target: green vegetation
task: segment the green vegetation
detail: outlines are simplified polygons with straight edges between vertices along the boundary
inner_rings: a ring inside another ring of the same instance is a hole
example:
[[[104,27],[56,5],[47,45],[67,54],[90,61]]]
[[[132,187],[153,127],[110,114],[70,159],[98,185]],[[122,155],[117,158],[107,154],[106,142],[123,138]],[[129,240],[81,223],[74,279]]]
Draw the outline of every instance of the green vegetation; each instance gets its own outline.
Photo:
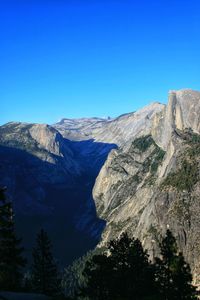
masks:
[[[161,299],[173,300],[174,299],[197,299],[195,289],[192,285],[192,278],[191,271],[189,265],[185,261],[183,255],[178,250],[177,244],[175,239],[170,230],[167,230],[166,235],[162,241],[160,245],[161,255],[161,259],[156,257],[155,262],[155,276],[157,280],[159,292],[160,292]]]
[[[146,135],[148,136],[145,136],[135,139],[132,144],[133,147],[136,148],[143,153],[144,152],[151,146],[153,145],[154,146],[154,150],[152,152],[149,157],[147,157],[143,164],[143,168],[142,172],[145,173],[150,172],[150,174],[148,177],[147,181],[149,185],[153,184],[155,180],[155,175],[157,171],[159,166],[162,162],[163,159],[166,152],[159,147],[154,141],[151,135]],[[134,178],[136,182],[140,182],[141,181],[136,179],[138,178]]]
[[[183,131],[177,131],[177,134],[184,140],[186,145],[188,145],[188,147],[185,154],[189,156],[190,158],[194,158],[199,155],[200,155],[200,135],[197,134],[192,131],[192,129],[187,129]]]
[[[191,221],[191,214],[190,209],[191,203],[192,203],[194,199],[191,196],[189,192],[185,199],[182,197],[177,196],[176,200],[173,206],[172,207],[172,213],[179,222],[184,222],[186,225],[186,221],[190,227]]]
[[[199,178],[199,172],[197,163],[193,162],[194,163],[188,162],[185,158],[185,161],[184,159],[180,168],[177,172],[171,173],[169,174],[162,184],[162,187],[169,186],[171,186],[175,188],[180,191],[187,190],[187,191],[191,191],[194,185],[198,182]]]
[[[190,136],[190,142],[193,144],[199,144],[200,142],[200,135],[196,134],[197,133],[192,133]]]
[[[190,159],[196,159],[196,157],[200,155],[200,143],[193,143],[188,145],[191,146],[187,149],[186,154]]]
[[[165,154],[165,151],[164,151],[156,145],[155,149],[154,150],[150,156],[146,159],[143,165],[144,169],[145,173],[146,172],[150,171],[152,177],[153,176],[154,176],[157,171],[157,170],[163,159]]]
[[[195,144],[200,144],[200,135],[195,133],[191,128],[188,128],[183,131],[177,130],[177,134],[183,138],[186,142],[186,143],[194,145]]]
[[[132,181],[133,181],[138,184],[138,182],[139,184],[141,180],[139,174],[138,173],[136,174],[132,177]]]
[[[188,129],[184,131],[178,131],[177,133],[185,142],[186,148],[184,152],[178,159],[180,166],[176,172],[170,173],[167,177],[163,182],[161,186],[161,188],[163,188],[167,186],[170,186],[175,188],[179,191],[183,191],[184,190],[189,192],[193,189],[194,185],[198,182],[199,178],[199,165],[198,161],[199,161],[198,157],[200,154],[200,135],[199,135],[195,133],[190,129]]]
[[[165,151],[161,149],[161,148],[156,145],[156,149],[154,151],[152,155],[152,162],[150,168],[151,173],[154,174],[158,171],[157,170],[163,159],[165,154]]]
[[[140,137],[135,139],[132,143],[132,145],[133,147],[138,149],[139,151],[144,152],[152,145],[155,144],[155,143],[152,137],[150,136],[152,135],[148,135],[146,136]]]
[[[154,146],[155,148],[151,154],[145,161],[143,164],[143,172],[148,173],[146,172],[150,172],[150,173],[146,181],[149,185],[155,184],[154,183],[156,178],[155,175],[158,169],[158,168],[161,164],[166,152],[163,150],[158,146],[154,143]]]

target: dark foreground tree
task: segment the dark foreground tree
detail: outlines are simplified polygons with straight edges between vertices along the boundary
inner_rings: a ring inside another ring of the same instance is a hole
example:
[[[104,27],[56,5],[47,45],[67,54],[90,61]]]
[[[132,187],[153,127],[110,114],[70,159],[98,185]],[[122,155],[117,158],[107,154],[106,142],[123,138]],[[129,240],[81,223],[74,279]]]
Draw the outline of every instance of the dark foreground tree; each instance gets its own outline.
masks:
[[[151,298],[156,299],[155,290],[153,266],[149,263],[147,254],[144,250],[139,240],[129,238],[125,232],[118,240],[111,241],[108,247],[108,252],[100,255],[96,255],[86,264],[85,273],[87,277],[87,286],[82,290],[82,294],[94,300],[103,299],[107,300],[116,299],[114,300],[122,299],[126,300],[131,299],[152,299]]]
[[[178,252],[178,249],[176,241],[170,230],[167,230],[165,238],[162,241],[160,245],[162,259],[156,259],[156,268],[157,270],[156,275],[158,284],[159,292],[160,290],[161,299],[170,300],[180,300],[184,299],[187,300],[192,299],[196,299],[196,291],[192,283],[192,277],[189,265],[185,261],[182,253]]]
[[[116,278],[115,282],[113,286],[113,291],[116,295],[116,297],[127,299],[132,299],[134,295],[134,299],[143,299],[148,296],[155,296],[154,275],[153,271],[153,267],[150,263],[148,259],[148,254],[143,248],[141,242],[137,239],[129,238],[125,232],[119,240],[115,240],[110,242],[109,247],[110,254],[110,258],[114,267]]]
[[[81,289],[81,296],[86,296],[90,298],[88,299],[95,299],[93,300],[102,299],[111,299],[112,295],[111,276],[113,275],[112,272],[112,268],[110,264],[110,259],[104,254],[100,255],[95,255],[91,260],[86,263],[86,265],[85,269],[83,273],[84,275],[87,279],[86,285]]]
[[[12,207],[12,203],[6,199],[5,194],[5,189],[0,188],[0,289],[9,290],[15,291],[20,289],[21,285],[21,281],[23,276],[22,273],[22,268],[25,266],[26,262],[22,255],[23,249],[20,245],[21,240],[16,238],[15,231],[14,220],[14,216]]]
[[[86,284],[82,291],[81,295],[87,297],[92,300],[101,300],[99,299],[109,300],[185,300],[197,299],[195,289],[192,284],[192,277],[189,265],[186,263],[182,254],[178,252],[176,241],[171,232],[168,230],[165,237],[160,244],[161,252],[161,258],[155,258],[155,265],[149,262],[147,253],[143,248],[139,239],[131,239],[125,232],[119,239],[114,240],[109,243],[107,251],[102,254],[93,256],[86,264],[84,271],[86,278]]]
[[[42,229],[39,233],[37,237],[36,246],[33,250],[33,255],[32,278],[32,282],[33,290],[37,292],[46,294],[47,295],[52,295],[56,294],[59,290],[60,285],[59,281],[57,268],[55,263],[53,257],[51,250],[51,243],[49,238],[46,232]]]

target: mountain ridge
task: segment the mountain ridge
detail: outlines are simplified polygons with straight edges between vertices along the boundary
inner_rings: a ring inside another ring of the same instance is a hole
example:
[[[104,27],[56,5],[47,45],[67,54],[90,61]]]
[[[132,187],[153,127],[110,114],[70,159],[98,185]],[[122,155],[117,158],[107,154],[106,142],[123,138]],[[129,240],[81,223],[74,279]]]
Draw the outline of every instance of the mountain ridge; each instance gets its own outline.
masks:
[[[97,122],[92,119],[84,119],[86,122],[80,125],[79,120],[83,119],[76,119],[73,124],[73,118],[70,125],[68,122],[66,127],[64,124],[57,123],[53,125],[63,136],[72,140],[76,140],[78,135],[78,139],[82,138],[85,139],[94,139],[94,141],[108,143],[113,143],[121,147],[125,142],[127,142],[130,136],[139,134],[139,131],[144,130],[145,126],[149,128],[151,125],[149,121],[156,113],[161,111],[165,105],[157,102],[154,102],[135,112],[123,114],[115,118],[107,120],[108,119],[97,119],[101,121]],[[81,126],[81,134],[79,137],[79,126]],[[69,131],[73,125],[73,132]],[[76,137],[76,131],[78,132]],[[137,122],[140,121],[140,124]]]
[[[62,228],[66,228],[66,240],[76,237],[72,245],[72,252],[76,252],[75,256],[71,254],[71,260],[79,256],[98,243],[102,233],[101,246],[113,237],[117,237],[125,230],[142,240],[143,244],[149,251],[151,255],[158,254],[157,244],[168,226],[176,236],[180,248],[186,257],[187,261],[191,264],[196,283],[200,282],[199,250],[200,246],[198,242],[200,223],[199,176],[199,167],[200,101],[200,92],[187,89],[178,91],[170,91],[168,104],[153,103],[136,112],[125,114],[113,119],[91,118],[69,119],[65,118],[54,125],[13,122],[0,126],[0,164],[1,184],[7,185],[17,210],[18,224],[23,216],[27,221],[27,217],[32,211],[32,217],[41,219],[39,224],[46,226],[54,238]],[[79,252],[75,251],[81,238],[88,240],[83,249]],[[62,214],[62,222],[57,226],[59,215]],[[66,250],[66,243],[59,246]]]

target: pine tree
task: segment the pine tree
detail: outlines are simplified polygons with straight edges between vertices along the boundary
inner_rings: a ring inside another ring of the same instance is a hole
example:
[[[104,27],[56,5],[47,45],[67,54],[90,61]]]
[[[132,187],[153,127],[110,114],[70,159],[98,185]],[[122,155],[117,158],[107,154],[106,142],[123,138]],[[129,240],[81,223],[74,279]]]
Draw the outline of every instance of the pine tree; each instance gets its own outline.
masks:
[[[130,299],[142,299],[148,296],[151,296],[155,294],[154,277],[153,268],[148,259],[148,254],[143,248],[141,242],[137,239],[129,238],[126,232],[117,240],[111,241],[109,245],[110,257],[112,261],[113,261],[116,279],[113,287],[113,291],[117,297],[119,294],[119,298]]]
[[[127,300],[149,299],[146,297],[155,296],[154,274],[152,266],[149,262],[147,253],[144,250],[139,240],[129,238],[125,232],[119,239],[114,240],[109,243],[107,253],[96,255],[86,265],[85,272],[88,279],[87,285],[83,290],[83,295],[95,300],[102,299],[114,300],[121,299]]]
[[[189,265],[185,261],[182,253],[179,253],[176,241],[170,230],[167,230],[165,238],[162,241],[160,245],[162,259],[156,259],[157,273],[157,280],[160,292],[162,299],[169,300],[180,300],[184,299],[187,300],[192,299],[196,299],[196,293],[195,289],[192,285],[192,277]]]
[[[42,228],[37,237],[36,246],[33,250],[33,255],[32,278],[32,282],[33,288],[36,292],[43,293],[47,295],[52,295],[58,292],[59,290],[59,284],[58,273],[56,265],[54,261],[53,256],[51,250],[51,243],[49,238],[46,232],[45,232]]]
[[[7,290],[19,290],[21,285],[22,275],[22,268],[26,265],[26,260],[22,257],[22,253],[24,249],[20,246],[21,240],[16,238],[14,224],[14,215],[12,207],[12,203],[6,199],[5,194],[5,189],[0,188],[0,193],[0,288]]]
[[[90,299],[96,300],[100,300],[102,299],[107,300],[112,299],[112,283],[113,277],[112,267],[110,264],[111,262],[109,258],[104,252],[103,254],[95,255],[86,264],[83,274],[86,279],[86,283],[84,287],[81,288],[81,293],[80,291],[81,296],[86,297]]]

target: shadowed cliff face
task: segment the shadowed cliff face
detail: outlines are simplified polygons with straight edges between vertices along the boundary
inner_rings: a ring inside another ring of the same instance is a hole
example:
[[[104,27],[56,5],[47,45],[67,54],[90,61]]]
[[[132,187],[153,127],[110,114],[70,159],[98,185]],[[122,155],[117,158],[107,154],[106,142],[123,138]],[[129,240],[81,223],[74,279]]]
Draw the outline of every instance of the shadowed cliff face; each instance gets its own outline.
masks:
[[[100,143],[95,143],[93,140],[81,142],[72,142],[63,138],[55,129],[47,125],[12,123],[0,127],[0,184],[8,187],[8,193],[12,200],[15,208],[18,233],[23,239],[27,254],[30,256],[36,234],[42,226],[47,230],[54,244],[56,257],[60,259],[60,264],[65,265],[95,246],[99,239],[105,223],[96,216],[96,212],[93,200],[91,196],[95,179],[106,158],[109,151],[117,146]],[[85,216],[84,225],[81,219],[83,213]],[[87,210],[87,219],[85,214]]]
[[[95,246],[104,227],[104,222],[97,218],[95,209],[91,195],[94,179],[93,175],[75,177],[69,183],[69,178],[60,170],[55,170],[55,165],[41,160],[30,154],[22,150],[0,146],[0,172],[1,184],[7,186],[9,197],[13,200],[16,216],[16,222],[18,235],[22,237],[28,258],[31,254],[32,248],[37,233],[41,228],[45,228],[48,232],[53,242],[56,257],[58,257],[61,265],[65,265]],[[90,199],[90,221],[96,229],[95,234],[89,234],[86,229],[81,231],[77,229],[77,219],[88,207],[88,199]],[[52,174],[58,180],[53,180],[47,175]],[[57,178],[55,172],[60,174]]]
[[[200,200],[199,196],[200,186],[200,130],[199,126],[200,106],[200,93],[188,90],[170,92],[168,106],[154,117],[151,131],[149,135],[145,135],[135,138],[128,144],[118,150],[112,150],[98,176],[93,191],[93,196],[95,200],[98,216],[108,222],[103,232],[101,244],[105,244],[109,240],[120,235],[123,231],[127,231],[132,235],[142,240],[144,247],[148,249],[151,255],[159,255],[159,243],[167,228],[171,230],[177,239],[180,248],[191,265],[194,276],[195,283],[200,283],[200,210]]]

